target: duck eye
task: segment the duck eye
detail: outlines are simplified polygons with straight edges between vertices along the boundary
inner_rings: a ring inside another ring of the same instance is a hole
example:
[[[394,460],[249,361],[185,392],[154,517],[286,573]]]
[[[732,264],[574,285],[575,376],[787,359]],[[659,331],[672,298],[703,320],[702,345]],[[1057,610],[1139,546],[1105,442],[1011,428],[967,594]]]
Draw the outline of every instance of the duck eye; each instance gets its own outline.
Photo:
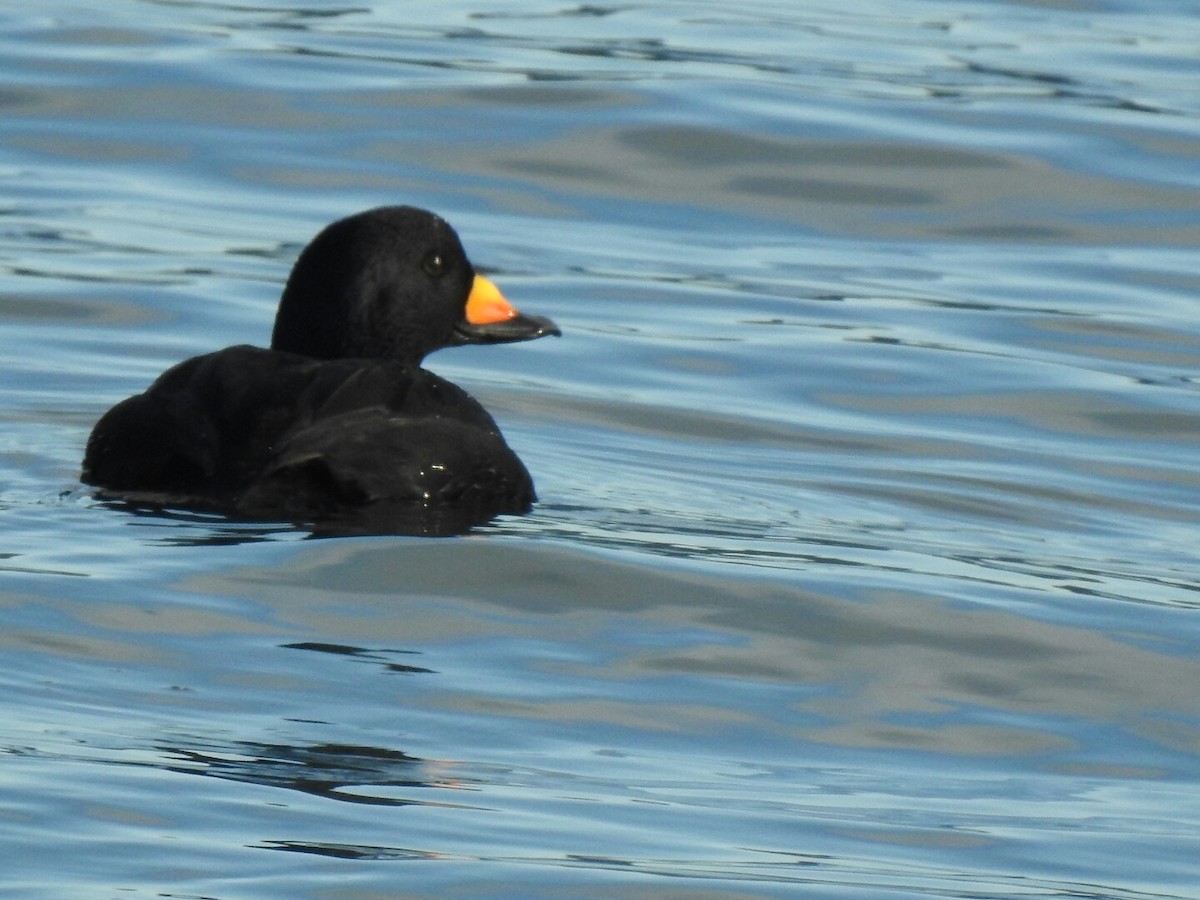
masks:
[[[425,273],[431,277],[438,277],[443,273],[445,266],[444,258],[439,253],[431,253],[426,256],[422,262],[422,268]]]

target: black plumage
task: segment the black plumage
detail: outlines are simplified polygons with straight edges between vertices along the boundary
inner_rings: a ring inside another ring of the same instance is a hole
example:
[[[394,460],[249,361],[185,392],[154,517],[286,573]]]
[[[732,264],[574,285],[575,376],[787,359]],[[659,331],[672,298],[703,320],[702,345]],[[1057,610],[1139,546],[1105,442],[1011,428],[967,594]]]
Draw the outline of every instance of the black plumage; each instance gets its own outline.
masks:
[[[474,272],[452,227],[431,213],[408,207],[383,207],[329,225],[300,253],[281,298],[270,349],[237,346],[187,360],[169,369],[144,392],[116,405],[98,421],[87,444],[82,478],[106,495],[141,504],[199,509],[255,520],[303,520],[334,529],[444,533],[461,531],[501,513],[525,513],[536,499],[529,473],[504,440],[492,417],[467,392],[419,366],[428,352],[459,344],[522,341],[560,332],[550,319],[516,314],[491,283]]]

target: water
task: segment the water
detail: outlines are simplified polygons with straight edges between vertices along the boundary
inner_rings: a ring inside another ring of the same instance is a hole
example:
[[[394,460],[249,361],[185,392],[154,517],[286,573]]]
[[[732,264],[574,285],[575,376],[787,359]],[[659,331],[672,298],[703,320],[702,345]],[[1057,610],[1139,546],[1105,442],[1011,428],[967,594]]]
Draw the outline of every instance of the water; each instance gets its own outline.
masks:
[[[797,3],[247,5],[119,0],[92,11],[53,2],[0,10],[0,527],[0,878],[5,896],[366,898],[406,896],[1194,897],[1200,883],[1200,597],[1197,578],[1200,333],[1200,108],[1194,88],[1197,6],[1183,2]],[[481,398],[535,476],[542,504],[461,538],[309,538],[297,530],[185,515],[144,516],[98,503],[76,481],[83,444],[97,416],[178,359],[234,343],[266,343],[278,289],[299,247],[330,219],[392,201],[437,209],[518,307],[556,318],[565,337],[528,345],[442,351],[428,365]]]

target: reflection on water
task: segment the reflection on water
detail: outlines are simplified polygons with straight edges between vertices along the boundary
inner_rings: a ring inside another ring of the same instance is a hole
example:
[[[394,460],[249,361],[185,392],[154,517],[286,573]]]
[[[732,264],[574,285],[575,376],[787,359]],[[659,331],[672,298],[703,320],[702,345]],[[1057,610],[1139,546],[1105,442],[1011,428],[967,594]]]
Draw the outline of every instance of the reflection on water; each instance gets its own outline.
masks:
[[[654,126],[573,133],[519,149],[464,146],[456,163],[465,170],[495,172],[496,181],[531,180],[569,196],[606,194],[780,219],[796,227],[828,234],[907,239],[955,239],[1049,243],[1140,243],[1196,245],[1200,228],[1186,212],[1197,207],[1197,195],[1177,187],[1121,181],[1053,166],[1018,155],[979,149],[949,148],[932,143],[815,139],[806,133],[754,136],[723,129]],[[1105,210],[1122,209],[1118,221],[1106,221]],[[1004,197],[1004,208],[996,209],[996,197]]]
[[[218,504],[196,502],[196,498],[151,492],[118,492],[98,489],[92,494],[101,504],[118,512],[140,517],[206,525],[201,529],[166,536],[167,543],[206,545],[245,543],[266,540],[278,534],[306,533],[317,539],[388,534],[429,537],[457,536],[486,525],[497,517],[492,506],[456,504],[429,505],[419,502],[377,502],[315,518],[300,518],[293,521],[260,521],[256,518],[196,511],[188,507],[196,504],[203,510]]]
[[[386,796],[379,793],[394,788],[430,788],[447,786],[420,780],[423,762],[398,751],[375,747],[331,745],[302,746],[268,745],[236,742],[229,746],[211,747],[204,751],[188,747],[157,747],[157,751],[165,755],[167,770],[298,791],[326,799],[380,806],[408,806],[425,801]]]
[[[1200,748],[1195,391],[1200,368],[1196,94],[1179,75],[1192,63],[1194,23],[1174,4],[911,4],[900,13],[853,0],[828,10],[777,3],[608,6],[285,7],[129,1],[90,10],[54,5],[4,13],[0,230],[0,695],[0,860],[8,890],[31,898],[109,894],[234,897],[714,895],[1185,897],[1197,883],[1196,761]],[[331,218],[384,202],[411,202],[444,213],[515,303],[552,313],[569,337],[525,351],[438,352],[427,365],[480,397],[535,477],[542,501],[527,518],[502,517],[456,538],[314,536],[303,528],[101,502],[78,484],[80,454],[96,417],[177,360],[233,343],[264,343],[282,280],[302,241]]]
[[[389,661],[390,656],[413,651],[375,650],[344,645],[319,642],[298,642],[282,645],[284,648],[317,652],[350,657],[356,660],[380,664],[388,672],[410,674],[431,673],[434,671],[423,667]]]
[[[618,726],[686,731],[738,722],[740,727],[860,746],[921,747],[947,753],[1041,753],[1066,747],[1053,717],[1070,716],[1122,723],[1153,742],[1157,718],[1195,712],[1193,685],[1200,676],[1197,659],[1172,653],[1169,634],[1132,643],[1085,628],[1037,621],[1001,607],[962,606],[936,595],[898,591],[895,577],[876,567],[872,588],[864,581],[849,603],[845,585],[829,593],[776,581],[730,579],[720,567],[707,577],[694,570],[670,572],[541,545],[495,540],[466,547],[314,545],[287,563],[285,570],[241,572],[186,585],[190,592],[256,598],[297,631],[334,627],[328,613],[347,604],[355,610],[355,621],[338,621],[339,633],[379,641],[457,644],[475,635],[519,642],[525,633],[578,642],[590,652],[554,667],[561,678],[648,685],[626,704],[606,700],[499,700],[494,688],[465,691],[454,707],[559,722],[579,719]],[[790,693],[792,699],[765,718],[746,717],[748,709],[701,694],[667,704],[654,701],[654,681],[664,677],[756,681]],[[912,570],[909,583],[960,590],[971,583],[955,571],[950,579]],[[976,597],[1003,596],[1004,581],[981,579],[971,587]],[[1185,742],[1200,748],[1200,728]],[[488,576],[503,570],[507,587]],[[994,717],[1000,712],[1016,717],[1003,724]]]

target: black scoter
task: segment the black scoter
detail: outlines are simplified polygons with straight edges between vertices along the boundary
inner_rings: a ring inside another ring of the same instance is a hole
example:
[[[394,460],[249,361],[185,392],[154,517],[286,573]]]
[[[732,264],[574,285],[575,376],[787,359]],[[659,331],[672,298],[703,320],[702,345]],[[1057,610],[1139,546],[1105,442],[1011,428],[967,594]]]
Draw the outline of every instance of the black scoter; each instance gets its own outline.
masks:
[[[428,353],[449,346],[523,341],[561,333],[550,319],[517,313],[493,284],[473,269],[454,230],[441,217],[413,207],[391,206],[359,213],[327,226],[300,252],[278,306],[270,349],[241,345],[189,359],[167,370],[147,390],[116,405],[97,422],[87,444],[81,480],[102,489],[99,495],[144,505],[212,511],[242,519],[305,521],[334,533],[364,530],[415,533],[459,533],[496,515],[526,513],[536,498],[529,472],[505,442],[494,420],[470,394],[419,365]]]

